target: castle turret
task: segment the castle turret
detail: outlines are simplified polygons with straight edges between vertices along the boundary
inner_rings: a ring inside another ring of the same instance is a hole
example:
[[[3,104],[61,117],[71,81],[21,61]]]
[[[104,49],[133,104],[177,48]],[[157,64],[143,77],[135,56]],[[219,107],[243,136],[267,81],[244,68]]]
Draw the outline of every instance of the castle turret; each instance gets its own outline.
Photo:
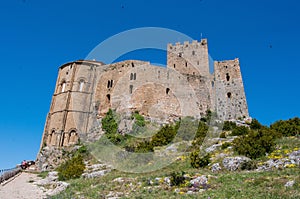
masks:
[[[91,112],[91,102],[94,86],[96,66],[92,61],[77,61],[62,65],[59,69],[59,71],[54,94],[53,95],[50,110],[48,114],[43,135],[43,140],[42,144],[48,146],[54,146],[59,147],[73,145],[79,141],[79,135],[87,132],[89,116]],[[98,66],[101,63],[97,62]]]
[[[214,62],[215,78],[214,86],[215,86],[216,110],[218,115],[220,119],[225,120],[235,119],[249,117],[247,104],[244,89],[240,68],[239,59],[224,61],[219,62],[219,61]]]
[[[208,76],[209,74],[209,62],[208,53],[207,40],[203,38],[200,42],[196,41],[191,42],[193,43],[185,42],[183,44],[177,43],[175,45],[169,44],[167,50],[167,65],[172,68],[183,74],[191,74],[195,75]]]

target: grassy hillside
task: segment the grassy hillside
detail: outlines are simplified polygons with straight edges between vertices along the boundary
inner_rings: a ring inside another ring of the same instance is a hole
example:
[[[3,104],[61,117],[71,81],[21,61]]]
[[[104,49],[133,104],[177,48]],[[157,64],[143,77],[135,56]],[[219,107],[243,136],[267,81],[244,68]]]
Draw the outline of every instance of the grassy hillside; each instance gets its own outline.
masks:
[[[124,198],[213,198],[300,198],[300,171],[299,162],[294,162],[295,158],[300,158],[299,118],[272,124],[270,128],[260,125],[258,121],[254,120],[250,125],[249,129],[240,128],[231,123],[226,123],[223,127],[223,132],[220,136],[213,144],[215,147],[209,154],[209,164],[201,166],[196,168],[192,163],[190,154],[200,148],[195,140],[202,141],[200,128],[204,130],[203,126],[199,125],[197,134],[192,145],[186,154],[177,157],[172,164],[162,169],[146,173],[126,173],[114,169],[110,172],[103,176],[91,179],[80,178],[68,180],[70,186],[63,192],[53,197],[57,199],[60,198],[111,198],[115,197]],[[241,157],[244,154],[252,159],[242,164],[234,171],[230,171],[225,167],[224,159],[232,157]],[[217,164],[221,168],[213,169]],[[193,182],[198,179],[203,180],[196,183]],[[258,155],[253,155],[253,153],[262,153]],[[242,152],[238,149],[245,148]],[[149,139],[147,143],[152,143]],[[252,152],[247,154],[247,150]],[[270,134],[264,134],[265,131]],[[149,161],[150,166],[153,163]],[[260,149],[261,145],[264,149]]]

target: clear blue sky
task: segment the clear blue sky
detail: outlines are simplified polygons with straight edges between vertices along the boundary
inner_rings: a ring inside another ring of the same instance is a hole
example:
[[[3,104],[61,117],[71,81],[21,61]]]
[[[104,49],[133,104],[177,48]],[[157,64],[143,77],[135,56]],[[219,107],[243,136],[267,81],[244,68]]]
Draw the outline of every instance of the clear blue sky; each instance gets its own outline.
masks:
[[[116,0],[105,1],[91,0],[81,1],[67,0],[61,1],[19,0],[1,1],[0,10],[0,55],[1,59],[0,138],[0,169],[12,167],[23,159],[35,159],[40,143],[46,116],[49,109],[59,66],[66,62],[85,58],[90,51],[103,40],[115,34],[129,29],[147,26],[169,28],[184,33],[193,38],[199,40],[201,32],[208,39],[210,56],[216,60],[240,58],[241,67],[249,109],[250,115],[265,124],[269,124],[277,120],[299,116],[300,111],[299,100],[300,96],[299,92],[300,70],[299,58],[300,38],[300,0],[254,0],[250,1],[236,0]],[[151,55],[145,57],[151,59]]]

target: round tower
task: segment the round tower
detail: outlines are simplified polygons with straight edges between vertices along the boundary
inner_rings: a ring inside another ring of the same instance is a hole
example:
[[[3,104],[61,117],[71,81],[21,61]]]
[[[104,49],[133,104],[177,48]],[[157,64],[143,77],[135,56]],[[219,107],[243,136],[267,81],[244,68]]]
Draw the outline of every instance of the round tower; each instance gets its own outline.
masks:
[[[76,144],[79,140],[80,136],[88,132],[87,131],[89,120],[89,116],[92,110],[90,106],[96,77],[96,66],[103,63],[91,61],[76,61],[74,62],[66,63],[59,68],[58,76],[54,93],[52,99],[51,106],[47,118],[44,131],[42,145],[47,146],[63,147]]]

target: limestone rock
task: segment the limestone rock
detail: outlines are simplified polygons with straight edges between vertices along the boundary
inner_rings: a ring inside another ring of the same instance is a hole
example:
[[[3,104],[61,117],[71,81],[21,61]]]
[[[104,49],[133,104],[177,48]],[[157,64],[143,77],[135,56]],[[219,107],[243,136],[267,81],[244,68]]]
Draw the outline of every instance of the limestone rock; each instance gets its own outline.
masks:
[[[212,165],[211,168],[212,173],[213,172],[217,172],[221,170],[222,170],[222,169],[219,163],[216,163]]]
[[[236,156],[238,157],[228,157],[224,158],[222,164],[223,162],[223,166],[228,170],[231,171],[235,171],[241,168],[241,166],[243,163],[251,161],[251,159],[246,157],[240,156]]]
[[[295,181],[288,181],[285,185],[285,187],[292,187],[295,183]]]

